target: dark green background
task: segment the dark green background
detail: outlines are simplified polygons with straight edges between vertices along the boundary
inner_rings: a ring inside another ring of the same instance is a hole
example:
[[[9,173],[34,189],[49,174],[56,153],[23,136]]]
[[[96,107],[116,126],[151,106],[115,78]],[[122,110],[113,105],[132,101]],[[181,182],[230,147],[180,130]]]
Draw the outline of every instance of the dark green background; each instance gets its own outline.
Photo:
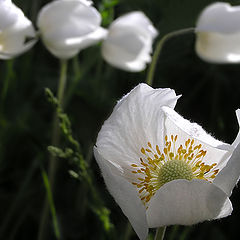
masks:
[[[41,175],[41,165],[47,170],[48,162],[47,146],[50,145],[53,109],[44,96],[44,88],[49,87],[55,94],[59,72],[59,61],[47,52],[40,40],[33,49],[18,58],[8,61],[0,61],[0,239],[6,240],[15,239],[37,239],[39,225],[45,194],[45,190]],[[65,160],[59,160],[60,164],[57,176],[57,184],[54,194],[54,200],[61,232],[61,239],[69,240],[88,239],[124,239],[127,226],[127,220],[119,208],[106,190],[97,165],[92,155],[92,148],[95,142],[97,134],[103,122],[110,114],[114,105],[119,98],[139,83],[145,81],[147,70],[140,73],[129,73],[114,68],[105,63],[101,57],[100,44],[82,51],[74,60],[69,60],[67,88],[65,98],[65,110],[72,122],[74,137],[79,140],[83,150],[83,154],[94,173],[94,182],[107,208],[111,210],[110,218],[114,225],[114,234],[109,237],[104,231],[99,219],[89,208],[89,194],[84,184],[71,177],[68,172],[73,167]],[[209,64],[200,60],[194,51],[195,37],[193,33],[171,39],[165,44],[157,65],[153,87],[169,87],[175,89],[178,94],[183,94],[177,105],[176,110],[185,117],[202,125],[206,130],[219,139],[229,143],[233,141],[238,131],[238,126],[234,111],[240,107],[240,65],[221,65]],[[111,5],[112,1],[95,1],[95,6],[102,11],[104,18],[103,23],[105,27],[115,18],[124,13],[135,10],[141,10],[150,18],[160,33],[158,39],[168,32],[179,29],[194,26],[201,9],[213,1],[199,0],[121,0],[113,9]],[[207,222],[191,227],[168,228],[165,239],[235,239],[239,231],[240,217],[240,191],[236,187],[231,197],[234,210],[231,216],[217,221]],[[35,24],[38,10],[49,1],[31,0],[19,0],[15,2]],[[46,240],[55,239],[52,225],[50,223]],[[138,239],[133,231],[131,239]],[[231,1],[232,4],[240,4],[240,1]]]

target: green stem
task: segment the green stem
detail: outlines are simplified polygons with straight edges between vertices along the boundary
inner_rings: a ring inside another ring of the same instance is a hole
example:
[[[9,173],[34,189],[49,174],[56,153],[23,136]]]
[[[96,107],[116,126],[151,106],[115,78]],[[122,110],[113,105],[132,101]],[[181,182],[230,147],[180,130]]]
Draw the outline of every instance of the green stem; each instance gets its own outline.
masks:
[[[64,92],[66,84],[67,76],[67,60],[61,60],[60,65],[60,76],[58,85],[57,96],[60,105],[62,106],[63,104]],[[44,204],[41,218],[38,236],[38,240],[42,240],[46,239],[45,235],[47,230],[49,213],[49,205],[54,204],[49,202],[48,193],[47,195]],[[49,185],[51,188],[54,193],[55,177],[58,165],[57,158],[51,155],[50,154],[49,161],[49,167],[48,171],[49,181]],[[52,146],[57,146],[59,145],[60,135],[59,123],[57,115],[55,112],[53,122],[53,127],[51,143]],[[54,229],[56,234],[59,230],[55,229]],[[53,220],[54,227],[57,227],[54,223],[54,217]],[[48,189],[45,190],[48,192]]]
[[[57,97],[60,105],[64,104],[63,103],[64,91],[66,86],[67,74],[67,60],[62,59],[60,62],[60,76],[58,88]]]
[[[158,228],[156,232],[156,234],[154,240],[163,240],[164,238],[165,233],[166,229],[166,226],[165,226]]]
[[[11,78],[12,78],[14,74],[13,69],[13,65],[14,61],[13,60],[9,60],[6,62],[7,66],[7,72],[6,76],[4,80],[4,84],[1,92],[1,97],[3,101],[5,100],[8,90]]]
[[[59,239],[60,239],[60,233],[57,219],[55,207],[52,194],[51,187],[48,178],[47,174],[42,168],[42,171],[41,171],[44,184],[44,185],[46,189],[48,201],[50,208],[51,214],[52,214],[54,229],[56,238]]]
[[[146,83],[150,86],[152,85],[155,71],[156,65],[160,54],[163,46],[166,41],[171,38],[179,35],[191,32],[195,31],[194,30],[194,28],[185,28],[187,29],[183,29],[171,32],[163,36],[158,42],[155,50],[153,56],[152,61],[147,74]]]
[[[57,98],[60,106],[63,108],[63,102],[64,92],[66,84],[67,76],[67,61],[65,60],[61,60],[60,65],[60,75],[57,93]],[[52,146],[57,146],[59,145],[60,135],[59,122],[58,117],[56,112],[54,115],[53,123],[53,127],[51,143]],[[55,176],[58,165],[58,162],[56,157],[52,155],[50,155],[50,160],[49,158],[50,163],[49,170],[48,172],[50,184],[52,188],[53,190],[54,188],[55,180]]]

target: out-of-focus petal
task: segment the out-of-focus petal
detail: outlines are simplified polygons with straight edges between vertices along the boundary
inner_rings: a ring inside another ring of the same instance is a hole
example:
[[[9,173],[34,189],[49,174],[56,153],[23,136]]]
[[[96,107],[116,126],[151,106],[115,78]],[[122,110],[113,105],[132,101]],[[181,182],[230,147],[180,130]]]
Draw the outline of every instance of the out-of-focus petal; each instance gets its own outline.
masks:
[[[17,56],[23,53],[31,48],[37,41],[36,37],[36,33],[32,24],[31,21],[24,16],[23,12],[10,1],[1,1],[0,4],[1,15],[0,18],[1,23],[0,24],[0,59],[9,59]]]
[[[118,68],[129,71],[140,71],[145,68],[147,63],[151,62],[152,43],[154,39],[157,35],[157,30],[153,26],[149,19],[141,12],[132,12],[116,19],[109,27],[109,31],[107,36],[103,42],[102,47],[102,54],[105,60],[110,64]]]
[[[200,15],[196,25],[196,35],[197,35],[195,48],[198,55],[204,60],[209,62],[220,63],[236,63],[240,62],[240,49],[239,45],[240,37],[240,6],[231,6],[230,4],[221,2],[217,2],[210,5],[204,9]]]
[[[138,236],[141,240],[145,240],[148,234],[148,227],[146,217],[145,208],[138,196],[135,188],[125,178],[120,175],[120,171],[113,165],[102,157],[99,153],[97,148],[94,148],[94,155],[100,168],[105,181],[107,187],[109,191],[114,198],[117,203],[121,208],[123,212],[128,218],[131,224],[136,232]]]
[[[0,32],[9,27],[13,24],[20,18],[24,17],[24,15],[22,11],[17,7],[9,0],[1,0],[0,3]]]
[[[82,49],[86,48],[96,43],[101,39],[105,37],[108,31],[103,28],[99,27],[99,28],[92,32],[84,36],[71,38],[67,39],[63,39],[61,42],[60,40],[53,43],[49,42],[46,46],[50,52],[54,55],[64,59],[70,58],[75,55]]]
[[[51,53],[60,58],[68,58],[72,57],[77,54],[80,50],[94,44],[106,36],[106,31],[100,27],[101,19],[100,13],[87,1],[71,0],[57,0],[59,1],[54,1],[48,4],[42,8],[38,16],[37,24],[40,30],[43,41]]]
[[[182,180],[175,180],[165,184],[165,185],[160,188],[152,199],[147,210],[147,218],[149,227],[157,227],[177,224],[186,225],[190,225],[201,222],[205,220],[208,220],[220,218],[228,216],[232,211],[232,206],[230,201],[227,195],[219,188],[213,184],[207,182],[203,180],[196,179],[189,181],[181,179]]]
[[[224,34],[213,32],[198,32],[197,35],[196,43],[195,48],[197,53],[203,60],[216,63],[236,63],[240,62],[240,47],[239,43],[240,39],[240,31],[239,33],[231,34]]]
[[[240,6],[232,6],[228,3],[222,2],[217,2],[208,6],[203,10],[198,19],[196,27],[196,31],[199,32],[215,32],[228,34],[239,33],[240,31],[240,24],[239,26],[240,18]]]
[[[154,38],[158,35],[158,31],[156,30],[152,24],[152,23],[143,12],[138,11],[134,11],[134,12],[129,13],[122,16],[116,19],[110,26],[110,30],[114,30],[120,28],[118,29],[130,28],[147,36]]]

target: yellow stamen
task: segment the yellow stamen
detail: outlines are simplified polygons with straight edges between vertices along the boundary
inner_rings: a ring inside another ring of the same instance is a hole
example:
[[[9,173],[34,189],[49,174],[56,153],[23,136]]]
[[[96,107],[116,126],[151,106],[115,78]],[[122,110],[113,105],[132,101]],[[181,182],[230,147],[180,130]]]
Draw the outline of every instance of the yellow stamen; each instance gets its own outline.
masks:
[[[205,164],[203,159],[208,151],[203,150],[201,144],[195,145],[194,139],[187,139],[183,145],[181,144],[177,146],[178,135],[170,135],[169,138],[166,134],[165,139],[165,145],[162,152],[157,144],[154,148],[150,142],[147,142],[147,148],[142,147],[140,150],[144,157],[140,159],[140,164],[130,164],[133,168],[132,173],[137,175],[135,182],[131,183],[138,188],[139,196],[143,203],[146,205],[158,189],[166,183],[173,180],[180,179],[192,180],[193,179],[203,179],[211,183],[218,173],[220,169],[216,169],[217,163],[213,163],[212,165]]]

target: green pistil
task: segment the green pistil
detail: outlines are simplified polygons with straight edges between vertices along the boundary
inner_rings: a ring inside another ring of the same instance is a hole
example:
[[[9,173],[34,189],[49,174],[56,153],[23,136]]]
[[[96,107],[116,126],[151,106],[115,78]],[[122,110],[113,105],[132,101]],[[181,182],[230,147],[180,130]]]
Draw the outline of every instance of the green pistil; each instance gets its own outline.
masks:
[[[192,180],[193,178],[193,173],[191,168],[186,162],[179,160],[170,160],[163,165],[159,171],[158,179],[159,183],[160,186],[164,185],[164,184],[173,180],[180,179]]]

